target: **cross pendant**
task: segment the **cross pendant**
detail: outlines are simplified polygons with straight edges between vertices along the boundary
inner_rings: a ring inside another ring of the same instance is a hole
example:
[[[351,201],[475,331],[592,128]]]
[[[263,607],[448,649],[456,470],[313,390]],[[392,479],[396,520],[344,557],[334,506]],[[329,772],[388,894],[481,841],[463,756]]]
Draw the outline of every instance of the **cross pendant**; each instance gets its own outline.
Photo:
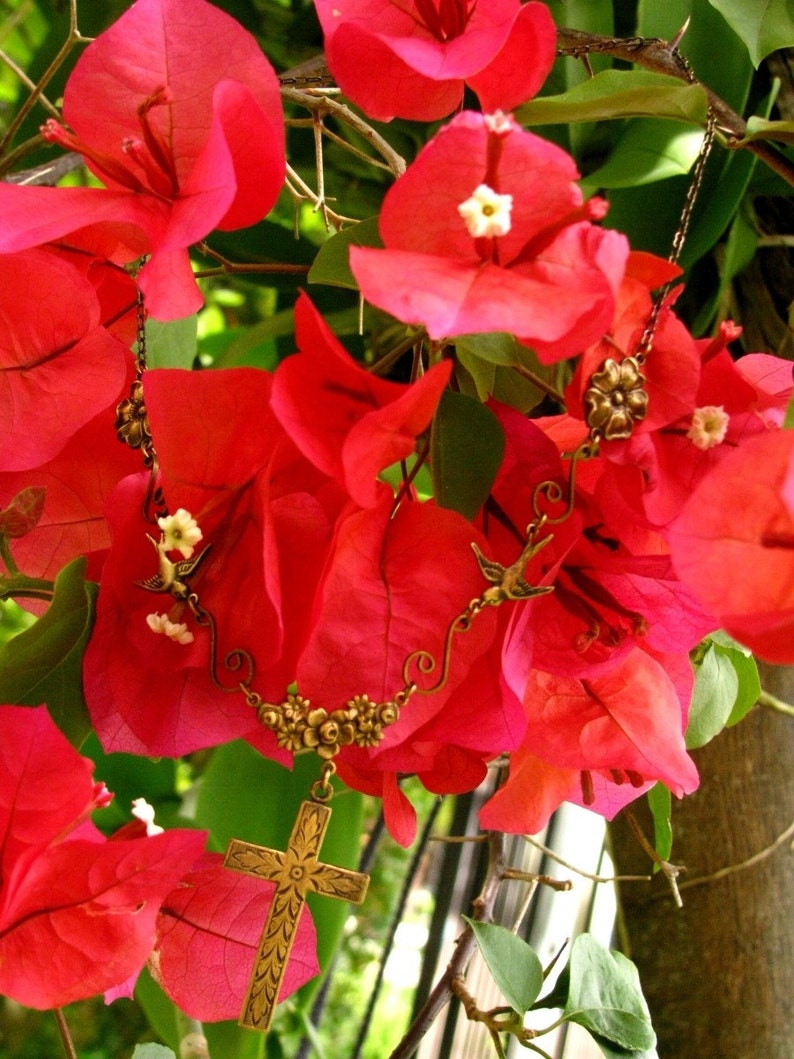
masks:
[[[321,863],[317,857],[332,813],[330,807],[311,801],[303,801],[286,850],[282,852],[235,839],[230,842],[224,861],[225,867],[275,882],[276,888],[262,935],[239,1025],[264,1032],[269,1029],[292,948],[296,937],[298,923],[308,892],[360,904],[364,900],[370,877],[358,872]]]

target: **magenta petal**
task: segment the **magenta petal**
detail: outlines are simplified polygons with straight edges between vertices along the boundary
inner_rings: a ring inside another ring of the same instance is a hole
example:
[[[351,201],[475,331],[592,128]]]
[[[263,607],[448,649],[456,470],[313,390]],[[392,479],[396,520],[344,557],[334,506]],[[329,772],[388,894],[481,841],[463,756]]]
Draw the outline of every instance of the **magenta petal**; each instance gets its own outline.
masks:
[[[539,2],[528,2],[521,7],[504,45],[487,66],[472,76],[467,76],[467,83],[476,93],[485,112],[492,113],[497,110],[508,111],[531,98],[540,90],[555,60],[556,28],[547,7]]]
[[[207,853],[166,897],[157,920],[157,932],[150,965],[154,977],[177,1006],[193,1018],[209,1021],[238,1018],[243,1007],[260,939],[273,899],[274,883],[256,879],[224,868],[221,854]],[[314,925],[308,908],[304,908],[299,919],[295,943],[290,955],[278,1000],[284,999],[319,972]]]
[[[555,359],[574,354],[591,338],[596,338],[608,327],[612,309],[611,289],[601,271],[582,268],[576,275],[576,287],[563,283],[563,270],[556,269],[555,283],[535,274],[540,269],[508,270],[487,262],[476,268],[454,259],[401,251],[351,247],[350,266],[367,300],[407,323],[423,324],[433,340],[461,334],[503,331],[514,333],[522,342],[543,344],[545,356],[553,348]]]
[[[180,319],[196,312],[204,305],[204,300],[195,280],[187,249],[159,250],[151,256],[140,272],[138,282],[146,300],[147,311],[155,320],[166,321]]]
[[[168,146],[180,184],[189,174],[202,151],[213,117],[212,98],[216,85],[225,78],[246,84],[264,110],[279,116],[281,111],[277,78],[255,39],[235,19],[204,0],[139,0],[86,48],[68,81],[64,97],[64,116],[81,140],[95,150],[111,156],[126,167],[133,168],[129,154],[124,151],[125,140],[143,135],[137,109],[159,89],[167,88],[171,101],[148,111],[151,125]]]
[[[463,93],[463,80],[435,81],[404,62],[384,40],[354,23],[346,23],[339,28],[327,47],[328,62],[343,93],[370,117],[380,121],[389,121],[396,116],[411,120],[432,121],[446,116],[460,104]]]
[[[169,205],[152,197],[136,196],[129,192],[110,191],[99,188],[54,188],[22,187],[0,183],[0,210],[3,220],[0,230],[0,254],[31,248],[55,240],[78,229],[103,222],[131,225],[146,233],[150,241],[157,241],[165,230],[169,212]]]
[[[126,351],[122,343],[98,325],[100,308],[93,285],[68,263],[43,250],[32,250],[11,255],[0,255],[0,434],[4,440],[0,457],[0,471],[16,471],[35,467],[52,459],[80,427],[117,400],[124,383]]]

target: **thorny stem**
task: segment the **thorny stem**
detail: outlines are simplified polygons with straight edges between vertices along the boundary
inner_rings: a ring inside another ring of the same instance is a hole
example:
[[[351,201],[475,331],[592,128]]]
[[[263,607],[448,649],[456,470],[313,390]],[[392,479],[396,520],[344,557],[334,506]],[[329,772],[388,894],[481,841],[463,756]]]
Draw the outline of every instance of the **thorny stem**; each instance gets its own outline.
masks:
[[[352,225],[357,223],[357,219],[339,214],[330,208],[323,194],[313,191],[291,166],[287,164],[287,177],[286,188],[297,202],[307,200],[313,203],[314,211],[322,211],[324,222],[327,228],[329,224],[339,231],[347,224]]]
[[[462,975],[476,948],[476,944],[472,928],[468,925],[457,939],[455,951],[446,969],[431,993],[422,1009],[395,1050],[390,1055],[389,1059],[409,1059],[414,1053],[435,1019],[449,1001],[453,991],[452,982]],[[504,835],[491,831],[488,836],[489,854],[487,874],[480,894],[473,903],[473,918],[478,921],[490,919],[506,865],[504,861]]]
[[[307,109],[314,115],[321,117],[328,113],[357,132],[383,159],[389,169],[397,178],[407,167],[404,158],[374,129],[363,119],[344,104],[330,98],[326,95],[316,95],[309,91],[286,87],[282,87],[282,97]]]
[[[625,810],[625,817],[630,827],[641,847],[654,862],[658,865],[668,882],[670,886],[675,904],[679,909],[684,906],[680,896],[677,878],[684,868],[672,864],[661,857],[648,840],[630,808]]]
[[[55,1008],[54,1013],[58,1028],[64,1047],[68,1059],[79,1059],[78,1054],[75,1048],[67,1022],[61,1008]]]
[[[307,274],[310,266],[301,264],[269,263],[264,262],[254,263],[242,263],[232,262],[223,255],[209,246],[205,241],[197,244],[198,251],[219,262],[220,267],[201,270],[194,273],[195,277],[204,278],[225,274],[248,273]]]
[[[79,32],[77,25],[77,0],[70,0],[70,27],[68,37],[38,82],[32,89],[27,99],[14,118],[0,144],[0,156],[2,156],[29,113],[42,95],[44,89],[76,44],[89,42],[90,38],[83,37]]]
[[[608,55],[678,79],[692,83],[692,73],[668,42],[659,39],[633,38],[620,39],[559,27],[557,33],[558,54],[580,57],[591,52]],[[760,142],[738,143],[746,136],[747,126],[745,120],[707,86],[696,80],[704,90],[716,119],[717,128],[727,137],[728,148],[742,147],[753,153],[788,183],[794,186],[794,164],[773,146]]]

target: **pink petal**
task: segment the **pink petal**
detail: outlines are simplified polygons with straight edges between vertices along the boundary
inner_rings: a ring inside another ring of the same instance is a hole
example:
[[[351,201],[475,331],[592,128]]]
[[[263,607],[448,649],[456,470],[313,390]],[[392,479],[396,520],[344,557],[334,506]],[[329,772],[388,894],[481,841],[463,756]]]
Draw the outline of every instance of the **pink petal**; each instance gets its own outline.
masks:
[[[157,920],[157,935],[150,965],[154,977],[177,1006],[193,1018],[210,1021],[238,1018],[243,1007],[259,943],[272,902],[275,883],[257,879],[224,868],[222,855],[207,853],[165,898]],[[297,937],[291,952],[278,1000],[283,1000],[319,972],[314,925],[308,908],[303,908],[297,927]]]
[[[520,6],[505,44],[488,64],[478,72],[466,78],[469,85],[476,93],[485,112],[490,113],[500,110],[507,112],[536,95],[549,73],[556,57],[556,28],[547,7],[542,3],[530,2]]]

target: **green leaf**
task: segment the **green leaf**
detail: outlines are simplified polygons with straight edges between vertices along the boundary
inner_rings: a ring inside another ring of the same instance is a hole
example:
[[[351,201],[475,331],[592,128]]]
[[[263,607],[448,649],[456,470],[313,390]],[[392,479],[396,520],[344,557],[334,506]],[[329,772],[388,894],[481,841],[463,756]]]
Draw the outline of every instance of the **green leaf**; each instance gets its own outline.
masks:
[[[432,427],[430,456],[435,498],[439,505],[459,512],[469,519],[473,519],[487,498],[503,457],[505,441],[504,433],[495,415],[472,396],[445,390],[435,414]]]
[[[358,290],[358,285],[349,267],[349,246],[362,246],[382,248],[383,244],[378,233],[378,217],[372,217],[340,232],[330,238],[322,245],[308,274],[308,281]]]
[[[642,993],[636,968],[633,963],[620,953],[608,950],[589,934],[582,934],[573,941],[569,963],[570,985],[564,1016],[567,1020],[578,1023],[597,1037],[633,1053],[655,1047],[656,1040],[647,1006]]]
[[[692,328],[693,334],[702,335],[708,332],[712,321],[719,307],[725,304],[725,300],[736,276],[746,268],[754,256],[758,245],[758,233],[746,215],[745,210],[739,210],[729,228],[728,235],[724,245],[724,254],[719,271],[719,285],[713,296],[705,302],[696,317]]]
[[[690,750],[705,745],[724,728],[736,701],[739,688],[738,675],[728,656],[710,643],[695,671],[695,681],[686,736],[686,745]]]
[[[137,1044],[132,1054],[132,1059],[176,1059],[176,1054],[169,1048],[155,1043]]]
[[[171,321],[162,322],[149,318],[146,322],[146,342],[147,364],[149,368],[176,368],[191,369],[197,353],[197,316],[195,315]]]
[[[736,641],[728,634],[720,629],[709,637],[714,644],[716,650],[729,659],[736,673],[738,680],[738,689],[735,702],[726,723],[726,727],[736,724],[747,714],[757,702],[761,692],[761,684],[756,661],[751,651]]]
[[[46,703],[55,721],[73,745],[80,747],[91,727],[83,694],[82,677],[82,662],[84,650],[92,627],[97,585],[83,580],[87,561],[82,557],[75,560],[62,570],[56,579],[54,596],[46,612],[38,621],[4,645],[0,651],[0,701],[12,704],[35,705]]]
[[[658,1059],[658,1054],[655,1048],[642,1049],[638,1050],[621,1048],[604,1039],[596,1034],[593,1034],[592,1037],[606,1059]]]
[[[654,822],[654,846],[656,851],[663,860],[669,860],[672,848],[673,834],[671,820],[671,792],[663,783],[658,782],[646,793],[647,800]],[[654,869],[658,871],[658,865],[654,864]]]
[[[593,121],[642,116],[671,118],[701,126],[706,123],[707,101],[704,89],[698,85],[684,83],[676,78],[641,70],[605,70],[561,95],[537,98],[517,108],[514,115],[521,125],[538,125],[577,121]]]
[[[769,120],[754,114],[748,119],[746,134],[743,139],[739,141],[739,145],[758,140],[771,140],[788,143],[794,143],[794,122],[790,121]]]
[[[464,916],[471,928],[484,959],[497,985],[512,1008],[522,1015],[531,1008],[538,996],[543,984],[543,968],[537,955],[528,943],[503,926],[479,922]]]
[[[515,367],[526,368],[542,378],[548,378],[550,369],[540,364],[532,350],[519,344],[512,335],[500,333],[458,336],[455,340],[457,361],[456,372],[461,389],[484,403],[490,396],[525,413],[535,407],[543,398],[544,392],[523,375],[513,370]]]
[[[689,749],[702,746],[726,727],[738,723],[757,702],[761,689],[756,661],[751,652],[720,630],[709,637],[708,646],[695,670],[696,676],[686,740]]]
[[[670,177],[688,173],[697,158],[703,138],[701,131],[688,125],[650,118],[629,122],[605,163],[581,181],[584,190],[592,189],[639,186]]]
[[[789,0],[723,0],[709,0],[712,6],[720,12],[747,47],[754,65],[757,67],[763,58],[773,51],[794,45],[794,13]]]

